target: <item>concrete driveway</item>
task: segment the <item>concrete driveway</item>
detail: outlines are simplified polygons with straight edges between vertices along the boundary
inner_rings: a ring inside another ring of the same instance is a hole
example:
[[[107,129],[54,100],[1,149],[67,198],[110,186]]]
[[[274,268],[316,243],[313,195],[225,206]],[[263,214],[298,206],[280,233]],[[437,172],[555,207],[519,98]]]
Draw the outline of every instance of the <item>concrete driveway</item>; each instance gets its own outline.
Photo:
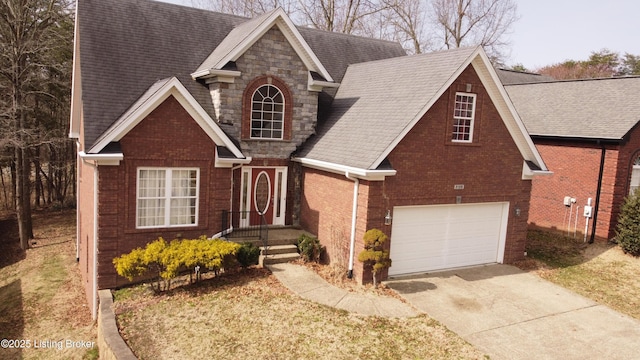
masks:
[[[385,283],[417,308],[443,324],[493,359],[640,359],[640,321],[619,313],[556,285],[508,265],[491,265],[392,279]]]

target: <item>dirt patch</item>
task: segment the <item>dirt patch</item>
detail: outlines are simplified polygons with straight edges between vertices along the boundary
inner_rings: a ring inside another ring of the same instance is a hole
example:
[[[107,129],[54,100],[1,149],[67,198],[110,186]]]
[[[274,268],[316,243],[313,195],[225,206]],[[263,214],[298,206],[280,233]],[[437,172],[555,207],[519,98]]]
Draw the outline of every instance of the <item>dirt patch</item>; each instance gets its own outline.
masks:
[[[0,358],[21,358],[72,359],[95,358],[98,350],[68,346],[67,341],[75,342],[82,341],[95,342],[96,332],[85,297],[81,279],[75,257],[75,211],[66,210],[61,212],[55,211],[34,212],[34,232],[35,238],[30,249],[17,256],[12,252],[18,244],[17,231],[9,236],[4,236],[0,244],[0,254],[8,254],[0,268],[0,338],[24,340],[25,349],[0,349]],[[0,233],[5,229],[17,228],[14,217],[5,217],[0,222]]]

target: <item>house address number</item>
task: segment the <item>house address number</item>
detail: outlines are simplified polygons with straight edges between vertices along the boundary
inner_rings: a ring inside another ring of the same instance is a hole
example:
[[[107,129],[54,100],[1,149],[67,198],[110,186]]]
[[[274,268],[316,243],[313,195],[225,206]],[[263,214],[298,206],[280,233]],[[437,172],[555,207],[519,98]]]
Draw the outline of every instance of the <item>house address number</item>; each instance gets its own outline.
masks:
[[[463,190],[464,188],[464,184],[455,184],[454,186],[454,190]]]

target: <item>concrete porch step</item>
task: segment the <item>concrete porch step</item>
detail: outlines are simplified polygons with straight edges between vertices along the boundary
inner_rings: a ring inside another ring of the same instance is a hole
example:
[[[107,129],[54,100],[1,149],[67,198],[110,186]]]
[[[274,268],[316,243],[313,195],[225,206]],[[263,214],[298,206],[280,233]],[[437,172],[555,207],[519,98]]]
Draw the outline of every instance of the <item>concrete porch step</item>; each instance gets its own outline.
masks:
[[[289,262],[297,260],[299,258],[299,254],[295,253],[284,253],[286,254],[260,255],[259,261],[259,265],[262,266]]]
[[[275,245],[266,247],[262,246],[260,247],[261,251],[261,255],[271,255],[292,253],[297,253],[297,246],[292,244],[289,244],[285,245]]]

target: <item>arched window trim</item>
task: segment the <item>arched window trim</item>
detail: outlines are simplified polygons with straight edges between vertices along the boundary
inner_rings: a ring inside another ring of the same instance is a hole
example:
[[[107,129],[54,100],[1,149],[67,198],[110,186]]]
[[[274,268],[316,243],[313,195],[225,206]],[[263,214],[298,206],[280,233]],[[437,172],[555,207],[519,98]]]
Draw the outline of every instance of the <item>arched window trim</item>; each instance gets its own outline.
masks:
[[[292,136],[293,121],[293,95],[288,85],[281,79],[273,75],[263,75],[255,78],[248,83],[243,92],[242,111],[241,139],[249,141],[290,141]],[[284,106],[284,118],[282,135],[282,139],[258,138],[251,137],[251,132],[252,98],[255,91],[263,85],[272,85],[279,89],[283,96]]]
[[[251,97],[250,134],[250,139],[259,139],[280,140],[284,139],[285,109],[286,101],[283,92],[276,86],[272,84],[263,84],[254,91]]]

